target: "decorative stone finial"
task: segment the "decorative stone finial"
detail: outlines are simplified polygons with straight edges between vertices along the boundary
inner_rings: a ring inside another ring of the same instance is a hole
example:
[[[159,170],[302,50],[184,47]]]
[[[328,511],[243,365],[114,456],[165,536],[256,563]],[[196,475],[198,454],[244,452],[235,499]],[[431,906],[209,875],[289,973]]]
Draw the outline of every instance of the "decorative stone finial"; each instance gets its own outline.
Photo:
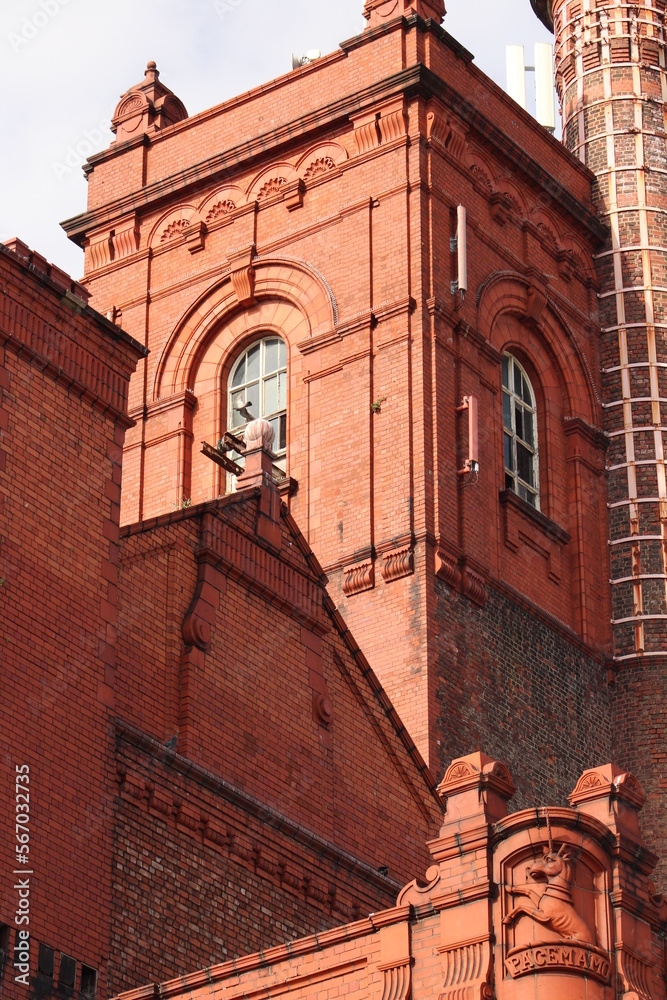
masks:
[[[155,61],[149,60],[144,73],[144,79],[123,94],[112,119],[112,130],[116,135],[116,142],[124,142],[143,133],[155,133],[189,116],[183,104],[169,89],[159,82],[159,73]]]
[[[257,449],[261,448],[269,452],[271,452],[275,436],[275,431],[269,422],[264,419],[257,419],[250,422],[246,427],[244,437],[247,450]]]
[[[446,13],[444,0],[366,0],[364,7],[363,15],[369,21],[368,28],[374,27],[401,16],[417,15],[424,19],[433,19],[440,25]]]

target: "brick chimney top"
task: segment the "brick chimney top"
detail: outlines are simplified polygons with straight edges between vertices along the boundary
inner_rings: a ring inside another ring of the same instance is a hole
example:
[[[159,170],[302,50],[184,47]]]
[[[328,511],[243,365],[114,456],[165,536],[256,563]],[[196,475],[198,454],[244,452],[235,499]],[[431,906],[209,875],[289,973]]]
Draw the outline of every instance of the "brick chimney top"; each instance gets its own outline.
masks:
[[[144,73],[144,79],[123,94],[112,118],[112,131],[116,133],[116,143],[124,142],[143,133],[154,133],[188,117],[185,106],[159,79],[160,74],[154,60],[147,63]]]
[[[364,7],[363,14],[368,21],[368,28],[375,27],[401,16],[407,16],[415,14],[425,19],[434,19],[440,25],[446,13],[444,0],[366,0]]]

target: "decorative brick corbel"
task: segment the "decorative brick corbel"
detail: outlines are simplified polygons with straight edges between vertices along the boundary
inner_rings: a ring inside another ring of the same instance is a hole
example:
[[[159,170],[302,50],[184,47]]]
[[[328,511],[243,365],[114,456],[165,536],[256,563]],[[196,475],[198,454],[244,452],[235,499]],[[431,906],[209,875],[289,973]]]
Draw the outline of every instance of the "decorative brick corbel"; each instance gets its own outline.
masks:
[[[343,593],[348,597],[374,588],[375,584],[374,561],[372,557],[366,560],[344,567]]]
[[[383,563],[381,571],[384,582],[389,583],[414,573],[414,551],[410,542],[405,545],[383,553]]]
[[[123,220],[115,225],[111,238],[113,259],[118,260],[128,256],[136,252],[139,248],[140,231],[137,220],[135,215]]]
[[[380,928],[380,960],[377,967],[383,974],[383,983],[382,1000],[409,1000],[411,993],[411,971],[412,961],[411,950],[410,929],[407,919],[403,922]]]
[[[186,244],[188,251],[192,254],[203,250],[205,246],[206,227],[203,220],[193,221],[186,232]]]
[[[380,133],[381,141],[384,144],[396,139],[399,139],[407,134],[408,122],[408,114],[403,96],[380,108],[378,125]]]
[[[484,576],[480,573],[472,569],[468,564],[464,562],[462,573],[462,591],[472,602],[482,606],[486,603],[487,598],[486,583]]]
[[[193,597],[182,624],[184,646],[181,657],[180,698],[178,751],[187,755],[189,734],[191,693],[190,688],[193,678],[203,670],[206,654],[210,648],[221,596],[226,592],[226,577],[209,562],[210,552],[206,545],[206,540],[210,535],[211,514],[204,516],[197,559],[198,563],[198,579]]]
[[[458,160],[461,161],[467,149],[466,128],[463,124],[446,116],[444,112],[436,108],[428,112],[426,118],[426,134],[427,140],[439,144]]]
[[[441,548],[437,549],[435,558],[436,568],[436,575],[446,583],[452,589],[459,590],[461,583],[461,574],[459,564],[459,557]]]
[[[504,225],[511,210],[511,202],[508,196],[502,192],[496,191],[490,196],[489,207],[492,218],[500,225]]]
[[[368,111],[353,118],[354,137],[357,155],[363,154],[378,146],[381,140],[381,136],[378,124],[378,110]]]
[[[228,259],[230,266],[230,274],[231,282],[240,305],[251,305],[254,301],[255,270],[252,262],[256,249],[252,245],[228,254]]]
[[[532,282],[527,288],[526,297],[526,307],[525,318],[529,322],[539,326],[547,301],[546,291]]]
[[[304,198],[305,188],[305,183],[303,179],[299,178],[296,182],[291,183],[286,187],[283,199],[287,208],[290,212],[302,207]]]

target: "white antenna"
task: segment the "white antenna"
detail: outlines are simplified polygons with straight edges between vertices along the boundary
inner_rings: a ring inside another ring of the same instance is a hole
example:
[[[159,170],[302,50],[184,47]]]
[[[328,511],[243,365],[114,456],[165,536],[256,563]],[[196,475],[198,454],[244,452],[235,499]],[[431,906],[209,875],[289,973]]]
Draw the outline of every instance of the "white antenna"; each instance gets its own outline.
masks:
[[[552,133],[555,129],[555,113],[553,59],[553,46],[548,43],[535,43],[535,65],[525,66],[524,47],[520,45],[507,45],[506,52],[507,92],[525,111],[526,107],[526,94],[525,73],[535,72],[536,100],[536,120]]]
[[[525,111],[526,107],[526,92],[525,75],[526,71],[524,53],[524,47],[521,45],[506,45],[506,60],[507,92]]]
[[[467,227],[466,208],[460,204],[457,208],[457,229],[456,236],[450,239],[450,251],[457,254],[457,279],[451,282],[451,295],[456,296],[460,294],[459,306],[463,304],[468,287],[467,274]]]
[[[535,43],[535,50],[536,117],[536,120],[543,126],[553,132],[555,128],[555,109],[553,63],[553,46],[549,43]]]
[[[312,49],[302,56],[298,56],[293,53],[291,57],[292,65],[292,69],[296,69],[304,66],[321,58],[321,51],[317,49]]]

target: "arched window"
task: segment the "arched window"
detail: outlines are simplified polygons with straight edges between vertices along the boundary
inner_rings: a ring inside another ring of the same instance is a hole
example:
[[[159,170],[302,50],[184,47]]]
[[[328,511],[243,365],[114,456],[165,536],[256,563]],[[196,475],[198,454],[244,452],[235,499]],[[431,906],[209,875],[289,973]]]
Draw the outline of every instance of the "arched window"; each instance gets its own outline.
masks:
[[[537,426],[537,414],[534,393],[529,379],[524,369],[514,356],[506,353],[502,360],[505,485],[539,511],[539,472]]]
[[[234,435],[241,436],[250,421],[260,418],[268,420],[275,432],[273,449],[277,459],[275,464],[284,474],[286,469],[286,345],[280,338],[273,336],[254,342],[238,359],[233,366],[228,379],[228,406],[227,427]]]

